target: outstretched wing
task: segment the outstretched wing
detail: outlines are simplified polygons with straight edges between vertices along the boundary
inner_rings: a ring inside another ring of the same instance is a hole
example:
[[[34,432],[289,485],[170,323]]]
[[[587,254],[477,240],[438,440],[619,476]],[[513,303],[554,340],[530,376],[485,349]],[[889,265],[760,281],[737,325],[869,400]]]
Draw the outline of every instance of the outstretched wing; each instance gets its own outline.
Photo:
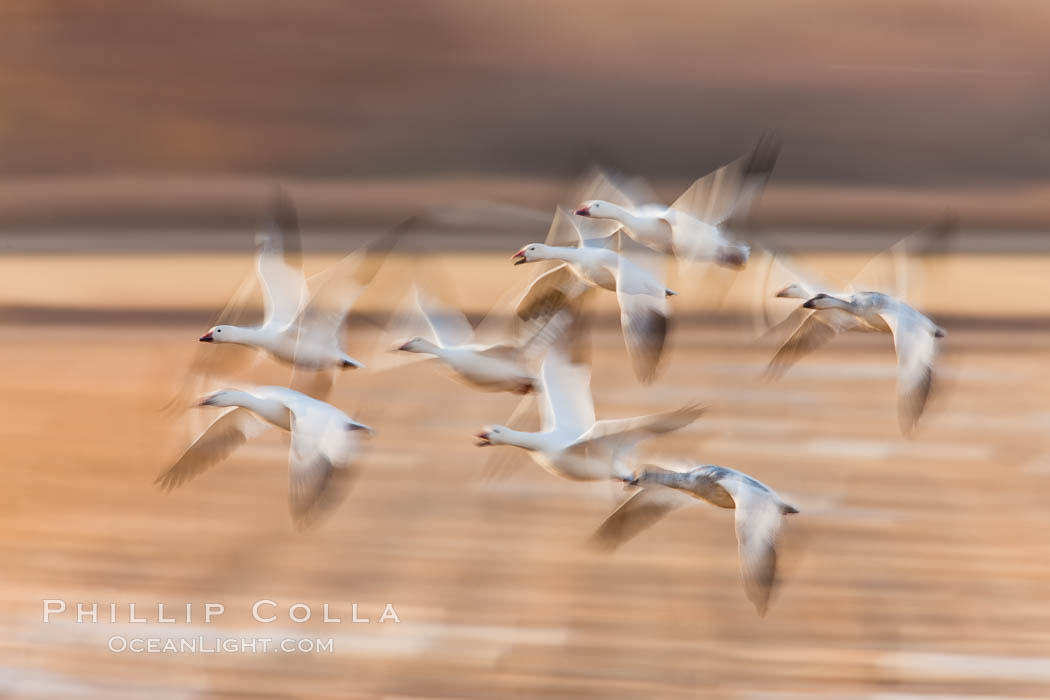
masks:
[[[162,490],[170,490],[191,479],[208,468],[229,456],[235,450],[249,440],[267,431],[271,426],[245,408],[235,408],[224,413],[216,420],[187,448],[174,465],[158,476],[155,482]]]
[[[256,258],[257,273],[263,290],[264,316],[263,325],[278,328],[285,328],[294,321],[308,296],[301,260],[301,245],[297,214],[294,204],[283,190],[277,189],[274,195],[269,216],[257,236],[259,247]]]
[[[537,277],[528,288],[518,303],[515,314],[520,321],[528,322],[540,319],[549,319],[564,309],[588,289],[589,285],[573,272],[572,268],[567,264],[561,264]]]
[[[666,288],[642,269],[621,256],[617,269],[613,271],[617,280],[617,296],[620,306],[622,327],[625,341],[635,373],[640,381],[647,382],[654,380],[665,345],[669,326],[670,309],[666,299]]]
[[[757,335],[776,334],[783,330],[795,330],[810,312],[800,308],[799,303],[820,293],[837,294],[846,291],[850,285],[829,279],[803,267],[786,255],[760,248],[757,255],[753,255],[751,265],[763,268],[754,275],[753,302],[753,324]],[[785,298],[777,298],[780,293],[790,294]]]
[[[785,341],[771,360],[766,372],[767,378],[772,379],[778,378],[804,356],[822,347],[836,335],[857,326],[860,322],[852,314],[842,309],[833,308],[817,310],[809,315],[792,335]]]
[[[733,215],[749,207],[765,185],[776,163],[780,146],[779,139],[769,134],[764,134],[752,152],[698,179],[670,206],[710,225],[720,225]]]
[[[910,234],[902,238],[894,244],[869,260],[855,275],[851,285],[856,291],[878,291],[900,299],[908,299],[918,281],[921,287],[921,281],[916,263],[918,259],[944,249],[946,243],[956,228],[956,221],[953,216],[946,215],[932,225]]]
[[[301,529],[313,525],[330,512],[343,501],[356,474],[353,462],[356,451],[357,435],[364,426],[354,423],[347,423],[336,416],[294,416],[292,423],[292,441],[289,457],[289,506],[295,525]]]
[[[639,177],[629,177],[600,168],[593,168],[589,174],[584,178],[584,183],[577,193],[575,201],[579,203],[592,200],[601,200],[616,204],[629,210],[634,210],[641,206],[654,204],[659,200],[645,181]]]
[[[770,493],[750,484],[745,479],[722,479],[719,484],[729,492],[735,503],[735,525],[741,571],[746,593],[760,615],[764,616],[776,579],[777,554],[776,545],[782,522],[783,509]]]
[[[541,424],[544,431],[554,431],[575,437],[582,434],[594,425],[595,419],[593,403],[590,392],[590,371],[585,365],[571,363],[560,348],[552,348],[547,354],[541,369],[542,391],[543,397],[541,401]]]
[[[894,309],[884,311],[880,314],[890,327],[893,335],[898,362],[897,390],[898,396],[898,414],[902,432],[907,435],[913,430],[926,405],[932,382],[932,373],[936,350],[935,325],[918,312],[899,302]]]
[[[675,431],[685,427],[693,422],[707,410],[706,406],[699,404],[691,404],[674,410],[646,416],[598,421],[575,443],[568,449],[573,452],[590,455],[600,451],[615,455],[630,450],[641,441],[657,435]]]
[[[612,551],[653,525],[674,510],[689,503],[690,497],[676,490],[659,486],[653,486],[640,489],[627,499],[611,514],[604,520],[591,537],[591,545],[603,551]]]
[[[469,344],[473,337],[473,329],[469,321],[463,313],[439,302],[437,298],[415,287],[415,305],[430,329],[438,345],[442,347],[451,347]]]

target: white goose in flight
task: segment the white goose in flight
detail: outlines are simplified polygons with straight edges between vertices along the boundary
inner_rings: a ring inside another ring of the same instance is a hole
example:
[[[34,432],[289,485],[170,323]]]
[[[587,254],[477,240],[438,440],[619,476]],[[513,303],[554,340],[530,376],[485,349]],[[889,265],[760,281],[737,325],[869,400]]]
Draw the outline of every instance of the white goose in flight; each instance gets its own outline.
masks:
[[[779,349],[770,362],[768,374],[777,378],[801,357],[824,345],[833,337],[845,331],[892,333],[898,361],[897,384],[899,420],[902,432],[910,434],[924,409],[930,392],[936,348],[935,339],[944,337],[946,332],[931,320],[904,302],[881,292],[862,291],[838,296],[820,293],[802,304],[802,308],[814,310]]]
[[[760,615],[764,617],[776,578],[776,546],[784,515],[798,513],[798,509],[787,503],[769,487],[744,473],[725,467],[710,465],[696,466],[683,471],[674,471],[648,464],[636,477],[627,480],[630,484],[642,486],[602,523],[592,539],[602,549],[613,549],[656,522],[672,510],[689,502],[682,493],[723,508],[735,509],[735,524],[741,571],[746,593]]]
[[[589,385],[589,372],[586,366],[569,362],[557,347],[548,352],[541,369],[541,430],[537,432],[518,431],[501,425],[486,426],[477,436],[478,446],[507,445],[527,450],[538,464],[555,475],[574,480],[628,479],[634,475],[627,461],[636,445],[645,439],[685,427],[697,419],[706,409],[701,405],[691,405],[665,413],[631,418],[596,421]]]
[[[669,206],[639,200],[613,184],[609,178],[600,175],[592,190],[593,196],[581,203],[575,212],[577,216],[616,221],[635,240],[657,251],[672,254],[684,261],[710,261],[726,267],[743,268],[750,255],[750,246],[734,240],[725,229],[729,218],[749,207],[768,179],[776,162],[780,143],[772,136],[764,136],[751,153],[697,180]]]
[[[914,234],[868,263],[855,280],[843,290],[833,290],[828,283],[806,281],[796,275],[797,280],[779,290],[775,297],[806,300],[786,319],[786,324],[797,324],[795,330],[782,344],[768,365],[767,376],[777,378],[805,355],[821,347],[838,334],[848,331],[890,333],[893,337],[898,363],[897,375],[898,417],[903,434],[911,433],[924,410],[931,388],[933,367],[936,354],[936,339],[946,336],[945,330],[897,296],[881,291],[868,291],[856,288],[874,267],[888,261],[893,264],[893,284],[886,284],[902,290],[907,280],[904,267],[906,246],[914,244]],[[919,233],[939,239],[951,230],[952,220],[947,220],[932,229]]]
[[[399,344],[397,349],[405,352],[430,355],[451,370],[454,376],[472,387],[486,391],[506,391],[522,394],[531,392],[538,383],[536,374],[530,367],[551,341],[566,330],[571,320],[571,312],[568,307],[550,319],[539,324],[523,325],[519,333],[520,339],[494,344],[487,344],[479,342],[469,321],[461,312],[442,305],[433,297],[416,287],[413,291],[415,311],[428,327],[430,337],[417,336]]]
[[[547,241],[563,239],[566,230],[577,246],[558,246],[547,243],[534,243],[524,246],[512,257],[517,265],[542,261],[557,261],[562,263],[536,278],[520,301],[516,312],[519,319],[526,321],[552,316],[591,288],[599,287],[616,293],[621,313],[621,324],[626,344],[636,375],[643,381],[651,381],[655,376],[666,340],[670,310],[665,297],[676,295],[653,272],[634,262],[616,250],[622,240],[618,233],[602,238],[585,236],[565,210],[558,208]]]
[[[233,407],[217,418],[199,435],[174,464],[157,478],[156,482],[163,490],[171,490],[227,457],[240,446],[275,426],[292,434],[289,456],[289,505],[294,522],[300,527],[309,525],[339,502],[354,475],[353,463],[359,451],[359,435],[375,433],[372,428],[354,420],[333,406],[288,388],[273,386],[263,386],[249,389],[226,389],[213,393],[200,402],[200,406]]]
[[[263,294],[264,316],[261,325],[249,326],[218,323],[198,339],[203,343],[240,345],[255,349],[297,369],[320,373],[315,379],[316,393],[326,395],[338,370],[361,367],[362,363],[347,354],[342,345],[342,333],[347,315],[356,298],[373,277],[403,226],[396,228],[325,271],[306,280],[301,265],[301,252],[296,211],[292,202],[283,192],[277,191],[267,224],[257,236],[260,246],[256,256],[256,272]],[[198,358],[193,370],[206,382],[211,373],[208,358]],[[236,296],[222,313],[220,321],[241,312]]]

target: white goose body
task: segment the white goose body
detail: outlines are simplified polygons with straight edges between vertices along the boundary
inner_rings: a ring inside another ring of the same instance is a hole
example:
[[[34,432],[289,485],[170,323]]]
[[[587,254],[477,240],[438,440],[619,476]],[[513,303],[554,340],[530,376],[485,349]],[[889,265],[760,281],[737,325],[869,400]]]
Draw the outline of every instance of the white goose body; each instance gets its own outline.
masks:
[[[771,136],[764,136],[750,153],[698,179],[669,206],[652,202],[652,193],[645,188],[620,186],[601,173],[590,186],[586,199],[575,212],[578,216],[615,221],[620,224],[628,235],[640,243],[660,252],[673,254],[681,261],[710,262],[736,269],[746,264],[750,255],[750,245],[734,240],[724,229],[732,216],[750,207],[767,182],[778,157],[779,142]]]
[[[325,373],[319,391],[328,392],[338,370],[364,366],[344,351],[342,341],[344,323],[353,303],[377,271],[386,251],[405,225],[396,228],[308,281],[302,271],[297,217],[293,203],[282,193],[277,193],[269,221],[257,237],[260,244],[256,257],[256,276],[262,291],[264,316],[261,324],[254,326],[225,324],[215,325],[199,338],[201,342],[239,345],[252,348],[294,368]],[[235,305],[232,301],[223,314],[233,311]]]
[[[332,405],[288,388],[276,386],[263,386],[246,389],[227,389],[216,392],[203,400],[200,405],[230,408],[210,424],[183,453],[174,465],[160,475],[156,481],[162,489],[171,490],[227,457],[241,445],[274,427],[290,432],[292,437],[289,453],[289,505],[297,526],[306,525],[339,501],[353,475],[353,463],[359,451],[358,431],[374,432],[371,428],[354,420]]]
[[[594,542],[605,549],[613,549],[650,526],[675,509],[689,502],[683,495],[708,502],[722,508],[735,509],[735,524],[741,571],[746,593],[760,615],[765,614],[776,579],[777,554],[776,547],[784,515],[798,513],[798,509],[784,501],[775,491],[747,474],[730,468],[713,465],[692,466],[682,471],[675,471],[649,465],[628,483],[642,487],[625,501],[603,522],[594,535]]]
[[[859,291],[846,294],[817,293],[800,307],[811,312],[779,349],[771,360],[767,374],[777,378],[801,357],[819,348],[839,333],[850,331],[888,333],[892,335],[898,361],[897,378],[898,412],[901,430],[906,435],[913,430],[924,409],[930,392],[937,339],[946,336],[945,331],[930,319],[900,299],[881,292]],[[794,285],[780,292],[779,296],[792,298],[805,295],[805,287]]]
[[[558,209],[547,240],[552,240],[559,228],[571,227],[576,246],[558,246],[541,243],[527,244],[513,256],[516,265],[541,261],[559,261],[563,263],[542,274],[535,279],[518,305],[517,314],[520,319],[527,320],[562,310],[566,305],[592,288],[600,288],[615,292],[619,303],[622,331],[636,376],[645,383],[654,379],[664,347],[669,324],[670,308],[666,298],[676,294],[651,272],[610,247],[622,241],[618,232],[604,238],[586,238],[567,213]]]
[[[588,481],[610,479],[630,479],[633,475],[630,457],[636,445],[649,437],[679,429],[693,422],[705,409],[695,404],[665,413],[622,419],[596,421],[589,386],[589,373],[585,366],[570,363],[556,350],[551,350],[543,364],[541,374],[542,411],[541,432],[525,432],[498,425],[485,427],[477,436],[479,446],[508,445],[527,450],[539,465],[554,475],[573,480]]]
[[[595,200],[586,203],[576,211],[577,215],[616,221],[630,237],[648,247],[663,253],[672,254],[684,260],[709,261],[728,266],[742,266],[747,260],[750,250],[749,246],[735,241],[717,226],[705,222],[673,207],[652,204],[630,209],[607,201]]]
[[[406,352],[430,355],[449,369],[455,376],[474,388],[486,391],[505,391],[524,394],[532,390],[537,382],[535,374],[529,367],[530,354],[546,343],[552,334],[556,335],[563,324],[549,324],[550,328],[543,327],[530,336],[495,344],[475,343],[475,333],[465,315],[460,311],[443,306],[435,299],[416,288],[414,292],[414,309],[420,320],[424,322],[431,337],[417,336],[400,344],[397,349]]]
[[[514,359],[514,353],[509,351],[501,354],[492,352],[496,346],[470,345],[444,347],[422,339],[417,339],[417,344],[407,347],[408,343],[401,346],[401,350],[430,354],[474,387],[488,391],[505,391],[519,393],[526,393],[531,390],[535,382],[535,376],[521,361]]]
[[[319,338],[301,337],[301,330],[296,323],[276,328],[274,323],[254,327],[222,326],[213,328],[209,332],[212,342],[240,344],[260,350],[277,360],[303,369],[320,370],[347,367],[360,367],[362,364],[344,352],[333,334],[327,343]]]

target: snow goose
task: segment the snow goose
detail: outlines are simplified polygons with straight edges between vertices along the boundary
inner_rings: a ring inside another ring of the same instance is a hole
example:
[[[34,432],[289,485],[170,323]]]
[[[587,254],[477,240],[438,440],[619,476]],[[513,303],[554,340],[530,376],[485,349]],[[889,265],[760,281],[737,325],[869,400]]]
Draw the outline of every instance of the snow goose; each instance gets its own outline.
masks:
[[[697,180],[669,206],[637,200],[604,175],[593,188],[595,192],[614,193],[612,201],[594,197],[582,202],[575,212],[578,216],[615,221],[622,226],[628,235],[643,244],[663,253],[672,253],[681,260],[714,262],[722,266],[738,268],[747,264],[751,247],[733,239],[726,230],[729,218],[749,207],[770,176],[779,152],[779,141],[773,137],[765,135],[751,153]]]
[[[769,487],[744,473],[725,467],[710,465],[696,466],[680,472],[648,464],[637,476],[627,480],[630,484],[642,487],[618,507],[595,532],[593,540],[600,548],[611,550],[633,537],[674,509],[689,502],[682,494],[705,501],[722,508],[735,509],[735,524],[741,571],[746,592],[760,616],[764,616],[776,578],[777,553],[776,546],[783,515],[798,513],[798,509],[784,501]]]
[[[269,219],[257,238],[260,244],[256,257],[256,276],[262,290],[264,315],[261,325],[235,325],[235,319],[244,315],[242,294],[236,295],[220,316],[220,321],[199,338],[202,343],[241,345],[313,374],[308,380],[312,393],[322,397],[327,394],[339,370],[362,367],[362,363],[347,354],[342,346],[344,323],[356,298],[375,275],[397,237],[411,222],[403,223],[325,271],[306,280],[301,265],[301,247],[295,206],[285,193],[279,190],[274,196]],[[210,382],[216,362],[213,351],[207,355],[199,355],[191,370],[200,380],[193,389],[199,390],[200,384]]]
[[[472,387],[486,391],[508,391],[521,394],[531,392],[537,383],[535,372],[529,367],[552,340],[566,330],[572,311],[567,307],[560,313],[538,325],[521,326],[520,338],[493,344],[479,343],[468,319],[459,311],[442,305],[432,296],[415,287],[413,293],[415,311],[428,327],[430,337],[417,336],[400,343],[396,349],[406,352],[429,355],[452,371],[454,376]]]
[[[248,389],[226,389],[213,393],[200,402],[201,406],[231,407],[208,426],[185,451],[175,464],[157,478],[156,482],[163,490],[171,490],[227,457],[240,446],[274,427],[291,432],[289,459],[289,505],[294,522],[300,527],[309,525],[339,502],[354,474],[353,463],[359,451],[359,435],[375,433],[370,427],[354,420],[332,405],[285,387],[264,386]]]
[[[947,220],[937,226],[900,242],[868,263],[845,290],[831,291],[825,283],[794,282],[777,291],[775,297],[806,300],[783,322],[795,329],[780,346],[769,363],[766,377],[777,378],[804,356],[820,348],[838,334],[849,331],[891,333],[893,338],[898,362],[897,378],[898,414],[901,431],[905,434],[911,433],[923,412],[930,392],[937,340],[947,333],[930,319],[893,294],[856,288],[874,269],[888,261],[892,264],[894,282],[882,282],[889,287],[905,289],[906,280],[904,265],[907,248],[924,236],[938,241],[952,228],[952,222]]]
[[[477,434],[478,446],[507,445],[527,450],[538,464],[555,475],[574,480],[600,480],[614,478],[631,478],[632,473],[627,461],[635,446],[645,439],[682,428],[696,420],[706,410],[702,405],[689,405],[676,410],[658,414],[631,418],[596,421],[589,385],[589,371],[585,365],[570,362],[559,348],[551,348],[541,367],[540,387],[541,429],[538,433],[516,430],[500,425],[489,425]]]
[[[574,247],[558,246],[547,243],[532,243],[521,248],[512,258],[517,265],[542,261],[560,261],[559,265],[536,278],[518,304],[516,313],[519,319],[527,321],[551,316],[592,288],[599,287],[616,293],[620,308],[623,333],[634,370],[639,379],[646,382],[654,379],[666,340],[670,310],[666,298],[675,294],[654,273],[617,251],[622,239],[619,233],[601,238],[587,238],[563,209],[558,208],[547,241],[558,240],[562,231],[569,229],[576,243]]]

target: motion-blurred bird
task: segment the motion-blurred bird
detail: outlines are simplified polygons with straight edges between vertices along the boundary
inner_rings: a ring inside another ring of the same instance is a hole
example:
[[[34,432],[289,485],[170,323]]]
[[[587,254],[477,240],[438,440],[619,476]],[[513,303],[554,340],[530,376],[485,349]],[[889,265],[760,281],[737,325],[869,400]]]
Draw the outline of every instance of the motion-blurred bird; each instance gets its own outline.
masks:
[[[517,306],[517,317],[526,321],[553,315],[591,288],[598,287],[615,292],[620,306],[622,327],[626,345],[636,374],[640,380],[648,382],[654,379],[666,341],[670,310],[665,297],[676,295],[653,272],[634,262],[618,251],[621,239],[619,232],[599,239],[586,237],[563,209],[558,208],[547,241],[563,239],[567,229],[576,246],[558,246],[547,243],[527,244],[512,256],[515,265],[552,260],[562,263],[535,279]]]
[[[290,198],[279,189],[274,197],[267,223],[257,237],[260,245],[256,258],[256,275],[262,289],[264,314],[261,324],[250,326],[221,323],[210,328],[199,340],[203,343],[240,345],[255,349],[297,369],[316,373],[311,392],[323,398],[328,393],[338,370],[361,367],[362,363],[347,354],[342,345],[344,325],[352,305],[377,272],[385,256],[407,224],[397,227],[325,271],[306,280],[301,263],[301,248],[296,210]],[[205,358],[198,358],[191,373],[199,375],[199,384],[210,381],[212,364]],[[236,298],[227,305],[219,320],[242,313]]]
[[[241,445],[274,427],[291,432],[289,459],[289,503],[292,517],[298,527],[306,526],[339,503],[354,475],[353,464],[359,450],[359,435],[375,433],[372,428],[354,420],[332,405],[285,387],[264,386],[248,389],[226,389],[213,393],[200,402],[200,406],[233,407],[215,420],[185,451],[175,464],[157,478],[156,482],[163,490],[171,490],[227,457]]]
[[[601,548],[612,550],[656,522],[672,510],[689,502],[680,495],[685,494],[723,508],[735,509],[735,524],[741,570],[746,593],[760,615],[764,615],[776,580],[777,542],[783,515],[798,513],[798,509],[784,501],[769,487],[744,473],[725,467],[710,465],[696,466],[684,471],[673,471],[649,464],[636,476],[627,480],[629,484],[642,486],[606,519],[594,534],[593,541]]]
[[[779,151],[779,141],[771,136],[764,136],[752,152],[697,180],[669,206],[652,203],[647,194],[628,193],[629,188],[617,186],[608,176],[600,175],[592,188],[592,197],[581,203],[574,213],[579,216],[618,222],[627,234],[639,242],[659,252],[670,253],[684,261],[710,261],[728,267],[743,267],[750,257],[750,246],[734,240],[726,230],[728,220],[750,206],[757,194],[761,192],[775,165]]]
[[[872,261],[845,290],[836,291],[827,283],[799,279],[778,290],[776,297],[806,300],[788,318],[787,323],[797,324],[795,330],[782,344],[770,362],[767,377],[777,378],[805,355],[821,347],[838,334],[848,331],[891,333],[893,338],[898,362],[897,379],[898,413],[901,430],[905,435],[912,431],[923,412],[930,392],[936,349],[935,339],[946,336],[944,329],[898,297],[883,291],[865,291],[854,288],[881,258],[888,257],[894,266],[894,287],[904,289],[904,245],[915,243],[906,239]],[[947,220],[922,235],[938,239],[952,229],[953,221]]]
[[[522,324],[518,331],[518,337],[497,343],[487,344],[480,342],[468,320],[461,312],[442,305],[434,298],[416,287],[413,292],[415,310],[430,330],[429,337],[417,336],[400,343],[397,349],[405,352],[430,355],[451,370],[454,376],[472,387],[486,391],[508,391],[524,395],[533,390],[538,381],[531,367],[550,343],[565,331],[571,321],[571,311],[568,307],[555,317],[536,324]]]
[[[665,413],[631,418],[596,421],[589,386],[589,371],[585,365],[571,363],[560,348],[551,348],[541,367],[541,430],[537,432],[518,431],[501,425],[486,426],[477,436],[478,446],[509,445],[527,450],[538,464],[555,475],[575,480],[623,479],[632,477],[631,466],[626,462],[636,445],[647,438],[681,429],[696,420],[706,409],[701,405],[690,405]]]

